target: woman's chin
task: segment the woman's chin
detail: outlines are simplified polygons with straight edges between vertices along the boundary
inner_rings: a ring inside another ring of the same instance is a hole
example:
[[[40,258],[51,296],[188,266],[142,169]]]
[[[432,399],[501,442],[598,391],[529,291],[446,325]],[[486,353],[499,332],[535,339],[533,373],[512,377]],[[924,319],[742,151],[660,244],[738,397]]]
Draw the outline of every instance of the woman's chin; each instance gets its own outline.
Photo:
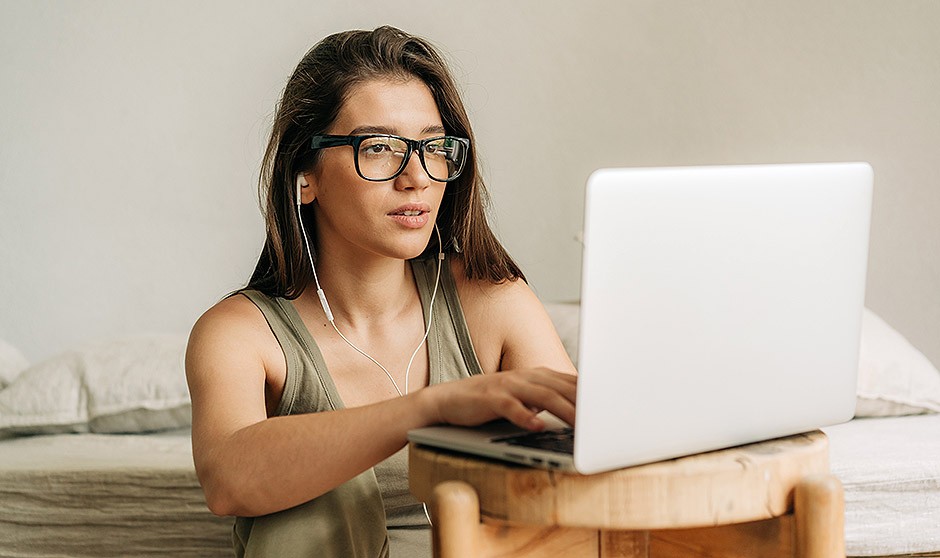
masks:
[[[409,260],[416,258],[422,255],[425,250],[425,246],[421,246],[420,248],[410,250],[404,253],[402,259]]]
[[[399,244],[398,249],[395,256],[401,259],[408,260],[416,258],[425,252],[426,248],[430,245],[437,246],[437,240],[428,238],[423,235],[417,238],[411,238]]]

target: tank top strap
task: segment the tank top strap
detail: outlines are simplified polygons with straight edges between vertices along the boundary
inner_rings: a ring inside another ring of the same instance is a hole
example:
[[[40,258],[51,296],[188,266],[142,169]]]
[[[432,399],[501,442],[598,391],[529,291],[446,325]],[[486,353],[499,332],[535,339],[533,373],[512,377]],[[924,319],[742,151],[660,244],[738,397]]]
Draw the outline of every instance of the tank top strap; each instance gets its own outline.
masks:
[[[327,370],[325,361],[320,351],[293,305],[290,301],[279,297],[272,297],[255,290],[238,291],[248,298],[257,306],[264,316],[284,354],[287,368],[284,389],[280,402],[274,414],[280,416],[340,409],[345,407]]]
[[[432,375],[430,384],[454,380],[471,375],[481,374],[482,370],[473,348],[469,331],[460,303],[455,282],[448,259],[441,261],[439,286],[433,307],[433,318],[431,331],[428,338],[429,350],[429,358],[436,360],[431,366]],[[425,315],[425,322],[429,319],[430,300],[433,292],[438,271],[437,258],[412,259],[412,267]]]

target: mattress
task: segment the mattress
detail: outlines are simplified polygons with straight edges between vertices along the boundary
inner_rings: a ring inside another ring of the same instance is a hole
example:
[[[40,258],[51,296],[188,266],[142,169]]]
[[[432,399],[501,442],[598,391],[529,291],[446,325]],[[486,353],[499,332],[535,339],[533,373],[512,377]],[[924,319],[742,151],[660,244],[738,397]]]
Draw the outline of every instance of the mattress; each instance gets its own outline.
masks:
[[[231,533],[232,519],[213,516],[208,510],[194,472],[189,430],[145,435],[72,434],[20,437],[0,440],[0,556],[15,558],[40,557],[160,556],[205,557],[232,555]]]
[[[856,419],[844,424],[823,429],[830,439],[830,469],[843,483],[845,494],[846,551],[849,556],[894,556],[905,555],[940,556],[940,414],[903,417]]]

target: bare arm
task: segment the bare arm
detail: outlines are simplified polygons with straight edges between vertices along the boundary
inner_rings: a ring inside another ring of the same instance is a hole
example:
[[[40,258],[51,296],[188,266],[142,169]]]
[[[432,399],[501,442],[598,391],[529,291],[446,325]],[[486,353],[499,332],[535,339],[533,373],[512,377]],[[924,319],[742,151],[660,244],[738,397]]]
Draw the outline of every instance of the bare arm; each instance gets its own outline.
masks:
[[[505,290],[502,306],[506,308],[505,339],[500,357],[500,369],[505,370],[523,369],[535,366],[544,366],[558,371],[576,374],[576,370],[560,339],[552,321],[541,302],[527,284],[521,281],[517,281]]]
[[[214,307],[199,320],[193,330],[187,352],[187,376],[193,403],[193,444],[196,469],[211,511],[220,515],[255,516],[275,512],[306,502],[332,489],[403,448],[409,429],[441,422],[472,425],[504,416],[523,427],[540,428],[540,422],[533,422],[532,407],[548,409],[560,417],[573,421],[575,388],[573,379],[545,370],[527,370],[512,374],[478,377],[429,387],[403,397],[350,409],[267,419],[264,392],[268,369],[283,365],[283,358],[264,319],[249,301],[235,296]]]

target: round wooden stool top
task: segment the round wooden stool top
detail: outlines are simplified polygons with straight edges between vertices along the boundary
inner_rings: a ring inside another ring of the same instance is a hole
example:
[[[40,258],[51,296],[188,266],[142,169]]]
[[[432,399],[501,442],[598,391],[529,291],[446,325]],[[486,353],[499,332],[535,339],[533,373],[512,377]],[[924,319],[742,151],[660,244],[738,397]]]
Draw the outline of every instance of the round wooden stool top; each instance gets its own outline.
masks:
[[[514,523],[600,529],[645,530],[702,527],[761,520],[781,516],[791,510],[793,489],[807,475],[829,472],[827,438],[821,431],[814,432],[593,475],[585,475],[532,468],[410,444],[410,490],[420,501],[429,501],[435,485],[448,480],[462,480],[472,485],[479,495],[481,513],[488,518]]]

